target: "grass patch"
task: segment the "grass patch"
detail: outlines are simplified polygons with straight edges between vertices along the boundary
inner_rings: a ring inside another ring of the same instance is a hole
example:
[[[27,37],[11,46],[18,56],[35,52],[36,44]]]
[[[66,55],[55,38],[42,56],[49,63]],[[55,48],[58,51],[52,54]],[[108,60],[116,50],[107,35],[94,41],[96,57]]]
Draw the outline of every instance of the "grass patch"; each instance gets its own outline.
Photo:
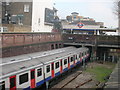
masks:
[[[105,67],[107,66],[104,66],[100,65],[102,66],[97,65],[92,68],[88,68],[87,67],[86,72],[92,73],[91,74],[95,75],[96,80],[101,81],[99,82],[104,82],[105,81],[104,78],[111,74],[115,65],[111,65],[111,68]]]

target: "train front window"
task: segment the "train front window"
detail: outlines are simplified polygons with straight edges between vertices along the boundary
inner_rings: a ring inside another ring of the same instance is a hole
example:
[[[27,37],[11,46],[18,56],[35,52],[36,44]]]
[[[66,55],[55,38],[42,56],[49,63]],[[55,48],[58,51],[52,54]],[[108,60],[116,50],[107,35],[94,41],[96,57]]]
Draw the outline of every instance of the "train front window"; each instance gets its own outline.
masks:
[[[22,83],[28,82],[28,73],[26,73],[24,74],[19,76],[19,84],[24,84]]]
[[[1,82],[0,83],[0,90],[5,90],[5,81]]]

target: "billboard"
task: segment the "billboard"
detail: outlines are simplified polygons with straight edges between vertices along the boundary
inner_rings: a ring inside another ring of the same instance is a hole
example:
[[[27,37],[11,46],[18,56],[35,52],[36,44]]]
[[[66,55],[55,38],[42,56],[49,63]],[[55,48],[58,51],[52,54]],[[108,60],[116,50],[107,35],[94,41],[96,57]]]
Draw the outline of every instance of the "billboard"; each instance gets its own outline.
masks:
[[[53,23],[54,19],[54,11],[48,8],[45,8],[45,23]]]

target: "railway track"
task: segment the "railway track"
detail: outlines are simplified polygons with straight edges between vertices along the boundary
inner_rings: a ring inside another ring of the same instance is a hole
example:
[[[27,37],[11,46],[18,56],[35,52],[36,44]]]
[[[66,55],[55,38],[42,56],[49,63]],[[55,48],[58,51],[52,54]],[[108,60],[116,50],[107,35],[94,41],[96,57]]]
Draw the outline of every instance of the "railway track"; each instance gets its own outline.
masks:
[[[67,82],[63,85],[60,87],[59,88],[61,89],[65,87],[67,85],[74,80],[81,74],[82,74],[82,71],[77,73],[76,74],[74,77],[70,78],[68,82]]]
[[[55,88],[59,89],[57,90],[62,90],[64,88],[79,88],[84,85],[92,81],[92,79],[90,78],[86,78],[85,80],[85,76],[83,80],[81,79],[81,80],[79,83],[80,78],[81,78],[85,75],[82,74],[82,71],[77,71],[76,73],[70,76],[69,76],[65,79],[56,85],[51,88],[51,90]],[[82,77],[81,77],[81,76],[82,76]]]

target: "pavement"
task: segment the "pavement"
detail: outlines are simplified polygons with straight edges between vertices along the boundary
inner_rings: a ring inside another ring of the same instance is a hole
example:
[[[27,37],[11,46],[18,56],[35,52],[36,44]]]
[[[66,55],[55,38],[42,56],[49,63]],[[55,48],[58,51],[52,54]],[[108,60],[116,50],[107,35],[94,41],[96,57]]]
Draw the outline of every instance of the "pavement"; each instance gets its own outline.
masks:
[[[115,68],[111,74],[108,81],[105,83],[105,88],[110,88],[119,89],[120,90],[120,60],[119,60]]]

